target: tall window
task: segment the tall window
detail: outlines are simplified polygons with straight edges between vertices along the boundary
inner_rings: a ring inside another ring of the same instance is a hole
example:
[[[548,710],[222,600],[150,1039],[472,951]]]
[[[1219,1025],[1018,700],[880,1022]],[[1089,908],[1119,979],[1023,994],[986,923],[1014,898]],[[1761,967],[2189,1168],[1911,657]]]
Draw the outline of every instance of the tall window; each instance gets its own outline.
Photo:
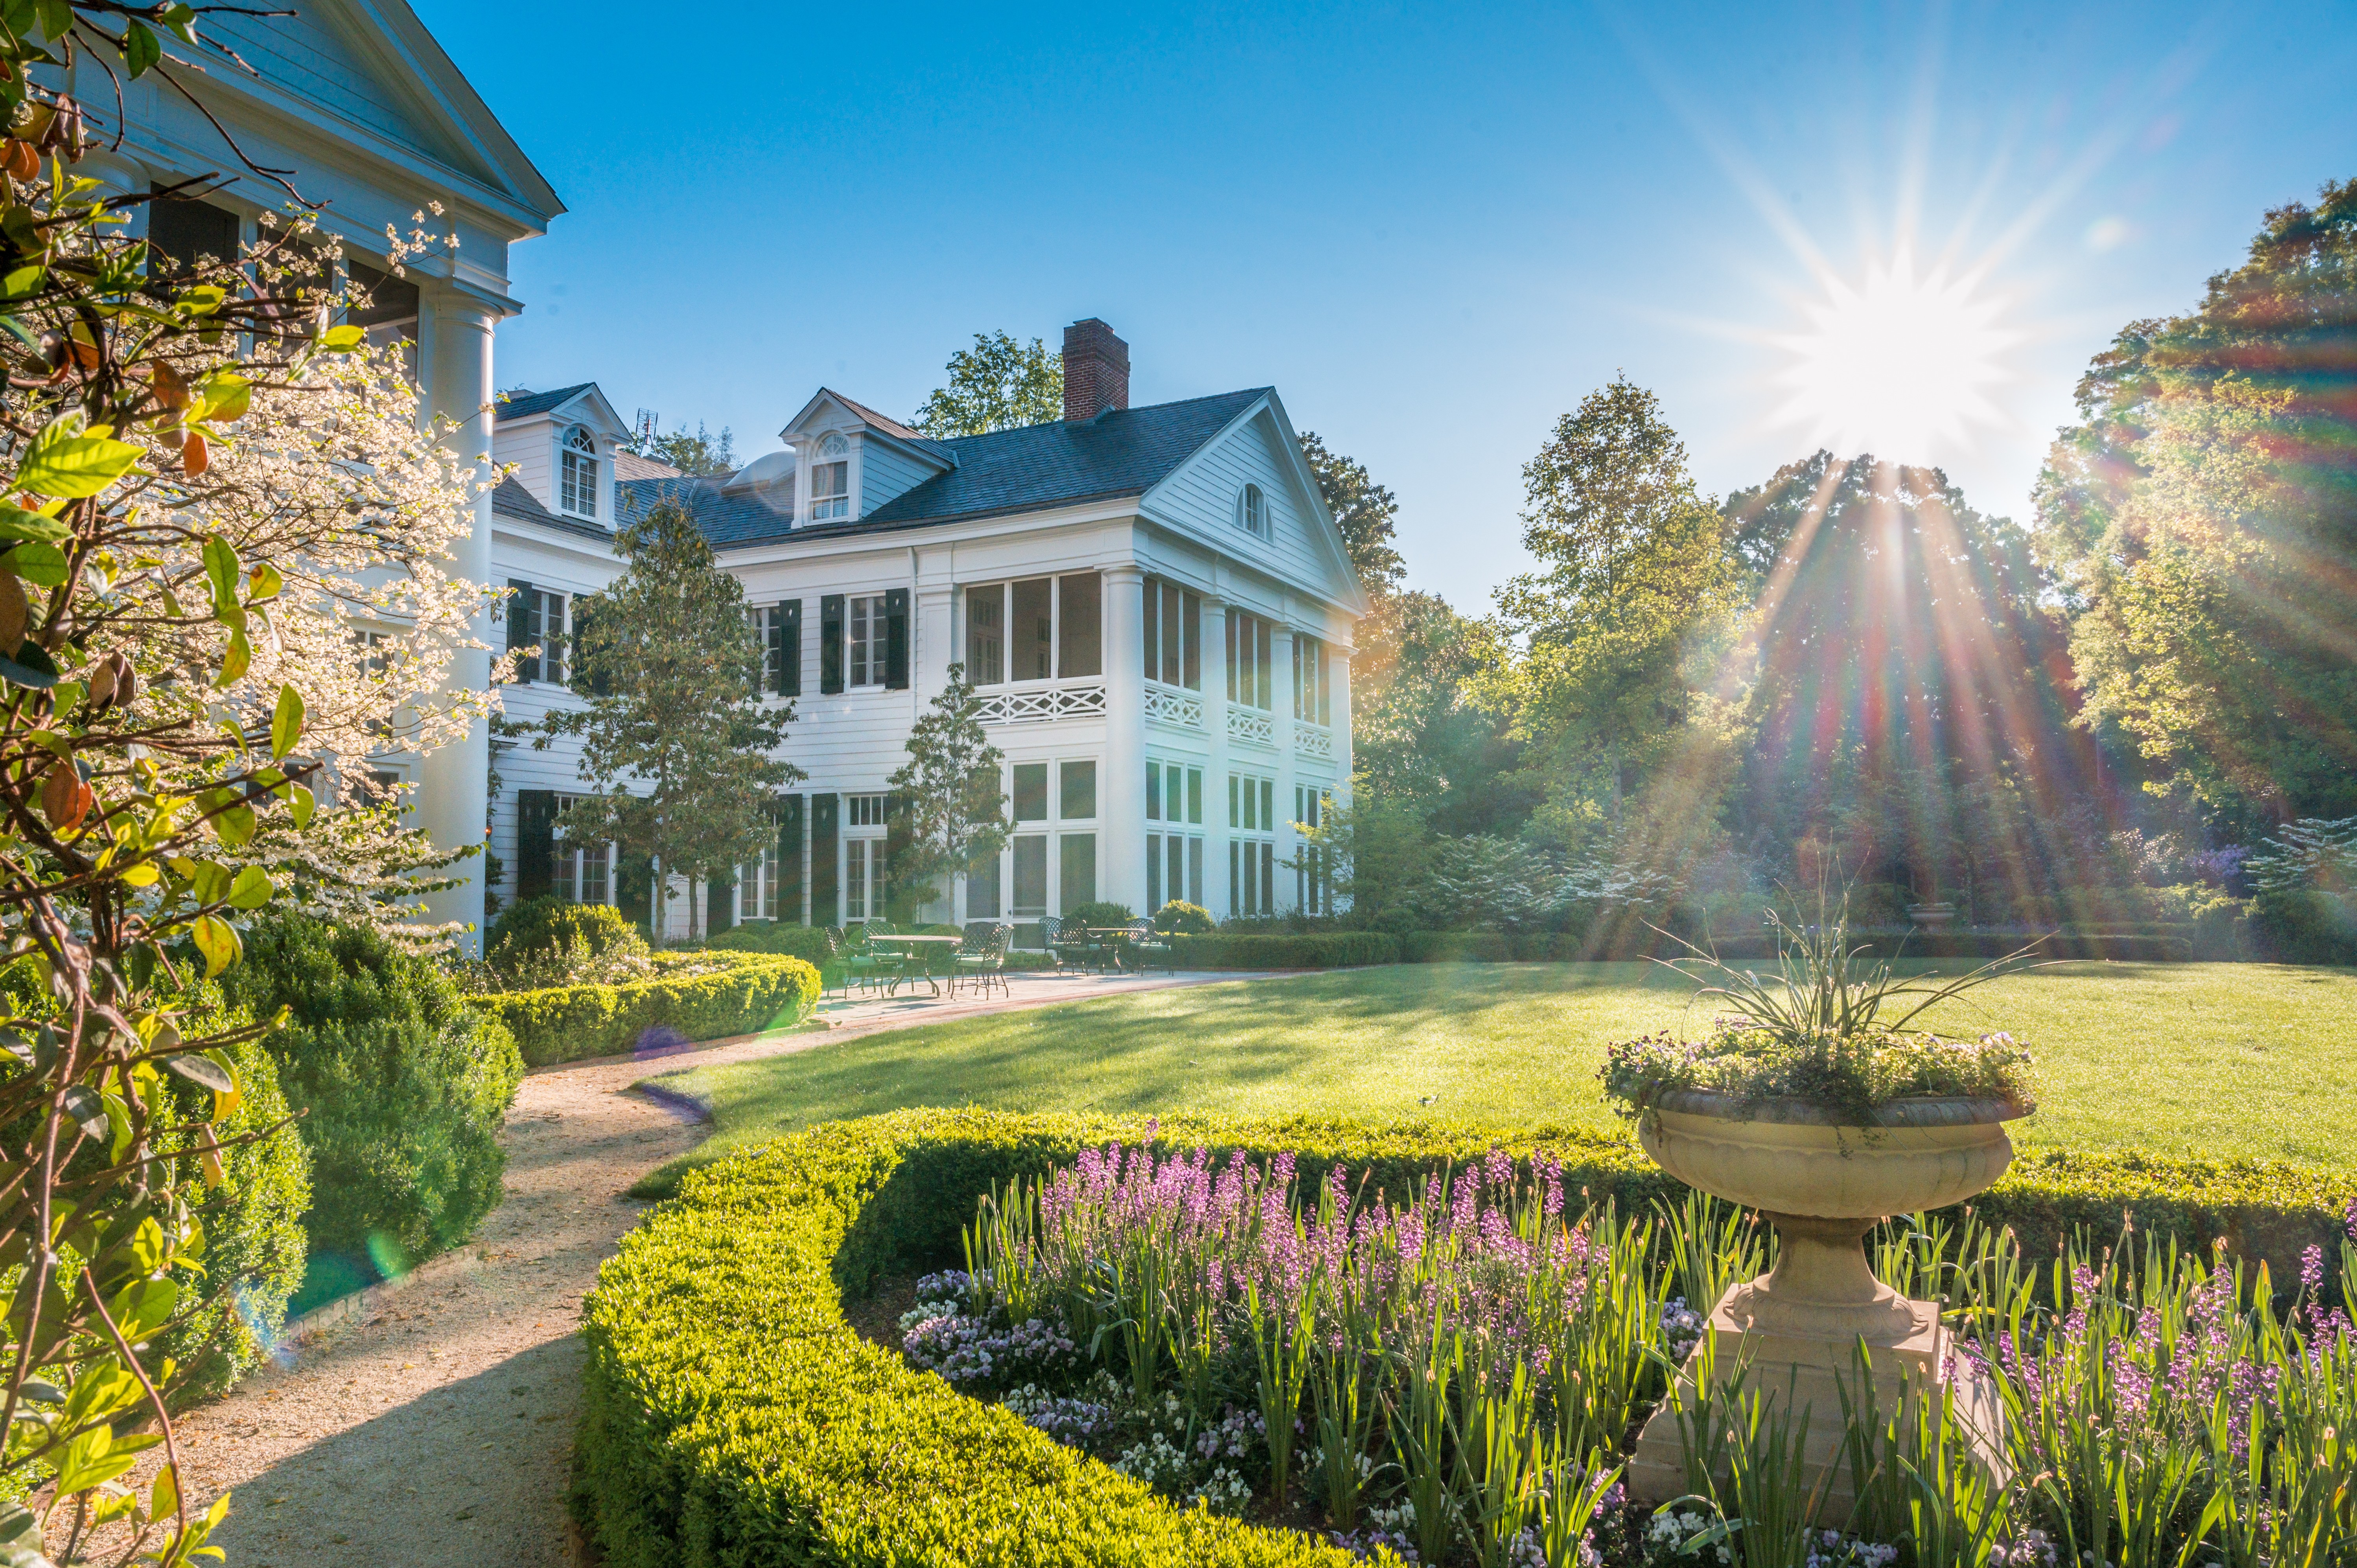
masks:
[[[766,843],[758,860],[737,867],[737,919],[780,919],[779,902],[780,862],[775,839]],[[781,918],[798,920],[801,912],[798,908]]]
[[[1095,678],[1103,674],[1101,576],[1096,572],[972,586],[964,590],[967,680],[977,686],[1056,679]]]
[[[887,679],[888,622],[884,596],[855,596],[848,598],[845,640],[847,687],[881,687]]]
[[[1264,618],[1231,609],[1226,621],[1227,694],[1230,702],[1264,710],[1273,710],[1272,624]]]
[[[1293,640],[1293,673],[1294,712],[1297,717],[1323,726],[1331,725],[1330,698],[1326,646],[1318,639],[1297,633]]]
[[[595,441],[586,428],[577,425],[568,429],[563,438],[560,455],[559,510],[570,515],[595,519],[598,513],[598,461]]]
[[[566,842],[563,828],[564,817],[577,797],[559,795],[555,800],[558,813],[552,866],[552,890],[556,897],[575,903],[606,905],[613,903],[610,844],[576,844]]]
[[[1199,596],[1172,583],[1149,577],[1145,584],[1143,627],[1144,673],[1147,679],[1191,690],[1200,690],[1200,635],[1201,604]]]
[[[848,458],[849,444],[845,436],[832,433],[823,438],[820,446],[820,461],[813,464],[811,471],[812,500],[811,521],[816,522],[849,517]]]
[[[1203,821],[1204,770],[1199,766],[1149,759],[1146,765],[1147,865],[1147,909],[1157,909],[1173,898],[1203,905],[1203,838],[1200,830]]]
[[[1243,916],[1274,913],[1275,804],[1274,779],[1232,773],[1228,779],[1230,841],[1230,883],[1232,913]]]
[[[1259,537],[1267,538],[1270,533],[1267,500],[1259,486],[1248,483],[1242,489],[1237,504],[1238,522],[1246,532]]]
[[[885,832],[888,807],[888,798],[881,793],[848,795],[845,800],[845,836],[843,842],[845,863],[842,885],[846,924],[884,918],[887,878]]]
[[[1307,914],[1331,914],[1330,873],[1324,852],[1316,844],[1302,844],[1295,869],[1297,907]],[[1316,785],[1297,785],[1295,790],[1295,821],[1306,829],[1315,830],[1322,824],[1330,803],[1325,790]]]

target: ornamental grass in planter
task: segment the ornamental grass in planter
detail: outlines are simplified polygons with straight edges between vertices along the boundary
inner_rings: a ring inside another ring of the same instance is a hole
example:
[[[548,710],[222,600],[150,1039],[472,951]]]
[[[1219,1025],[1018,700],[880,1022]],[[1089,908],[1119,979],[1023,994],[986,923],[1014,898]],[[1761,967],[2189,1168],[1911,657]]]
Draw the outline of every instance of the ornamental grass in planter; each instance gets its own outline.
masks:
[[[1768,974],[1732,966],[1687,943],[1687,956],[1661,961],[1700,983],[1695,999],[1719,1009],[1698,1040],[1663,1034],[1609,1047],[1602,1074],[1608,1097],[1635,1120],[1645,1153],[1687,1186],[1750,1208],[1773,1224],[1781,1246],[1773,1268],[1719,1294],[1670,1402],[1649,1423],[1630,1466],[1631,1490],[1657,1501],[1683,1491],[1695,1460],[1694,1422],[1731,1376],[1749,1382],[1758,1399],[1781,1402],[1795,1464],[1812,1492],[1810,1513],[1838,1519],[1857,1500],[1831,1415],[1863,1398],[1907,1402],[1935,1392],[1963,1412],[1964,1444],[1996,1483],[2003,1479],[2003,1412],[1996,1382],[1959,1359],[1956,1338],[1935,1303],[1912,1299],[1876,1278],[1864,1254],[1863,1237],[1886,1217],[1947,1207],[1976,1197],[2004,1175],[2014,1152],[2004,1124],[2034,1110],[2028,1052],[2007,1033],[1956,1039],[1914,1026],[1927,1011],[2023,964],[2026,950],[1953,977],[1905,976],[1847,943],[1844,915],[1804,928],[1770,915],[1780,957]]]

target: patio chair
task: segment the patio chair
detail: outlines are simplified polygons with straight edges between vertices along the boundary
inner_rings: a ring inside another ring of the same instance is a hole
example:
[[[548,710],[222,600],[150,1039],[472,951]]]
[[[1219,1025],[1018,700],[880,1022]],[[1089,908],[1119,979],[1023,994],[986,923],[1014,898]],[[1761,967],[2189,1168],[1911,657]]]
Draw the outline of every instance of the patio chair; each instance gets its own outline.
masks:
[[[857,982],[865,993],[888,984],[897,971],[897,957],[868,946],[868,928],[856,925],[847,930],[828,927],[829,955],[841,962],[844,980],[843,995],[847,1001],[849,983]]]
[[[914,960],[909,950],[895,947],[875,947],[871,939],[901,934],[890,920],[869,919],[856,929],[872,961],[877,983],[889,994],[896,994],[899,983],[909,976]]]
[[[1175,975],[1175,949],[1166,935],[1157,930],[1150,919],[1138,919],[1127,924],[1123,955],[1127,966],[1143,974],[1150,967],[1157,965]]]
[[[853,979],[858,977],[859,961],[843,928],[829,926],[823,929],[823,954],[822,967],[822,976],[831,973],[839,998],[847,1002],[849,986]]]
[[[1051,915],[1042,919],[1043,940],[1060,973],[1071,968],[1101,969],[1104,950],[1082,923]]]
[[[961,979],[978,987],[985,998],[994,982],[1002,993],[1006,993],[1005,961],[1013,933],[1010,926],[1003,924],[975,924],[967,926],[964,940],[953,955],[950,978],[952,996]]]

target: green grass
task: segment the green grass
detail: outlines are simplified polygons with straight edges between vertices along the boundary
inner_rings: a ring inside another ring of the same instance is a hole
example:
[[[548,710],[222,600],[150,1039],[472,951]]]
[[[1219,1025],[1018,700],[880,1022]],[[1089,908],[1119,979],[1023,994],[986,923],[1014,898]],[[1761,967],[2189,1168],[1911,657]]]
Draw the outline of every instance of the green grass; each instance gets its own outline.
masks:
[[[1486,1125],[1618,1127],[1595,1079],[1606,1042],[1707,1017],[1686,1007],[1691,984],[1641,964],[1396,965],[1135,994],[874,1035],[761,1061],[663,1075],[662,1082],[710,1106],[715,1135],[696,1151],[640,1185],[648,1192],[668,1191],[680,1165],[815,1122],[914,1105],[1108,1112],[1329,1113],[1379,1119],[1440,1118]],[[1948,1005],[1932,1020],[1951,1033],[2006,1028],[2028,1041],[2038,1058],[2042,1110],[2016,1132],[2024,1144],[2289,1160],[2357,1173],[2357,972],[2249,964],[2089,963],[2057,965],[2001,980]]]

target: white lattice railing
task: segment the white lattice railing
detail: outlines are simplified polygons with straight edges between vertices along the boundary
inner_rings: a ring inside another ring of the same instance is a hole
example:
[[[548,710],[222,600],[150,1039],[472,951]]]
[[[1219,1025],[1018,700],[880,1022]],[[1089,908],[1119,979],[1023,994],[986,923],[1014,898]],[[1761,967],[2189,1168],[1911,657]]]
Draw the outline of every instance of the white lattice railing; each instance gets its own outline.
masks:
[[[1202,698],[1197,694],[1149,682],[1145,685],[1144,712],[1146,720],[1199,729],[1203,728],[1204,708]]]
[[[1276,743],[1273,714],[1261,710],[1232,706],[1228,709],[1228,729],[1231,739],[1275,749]]]
[[[1105,687],[1098,684],[1006,691],[982,697],[979,716],[984,724],[1009,725],[1042,722],[1078,717],[1103,717],[1106,710]]]
[[[1294,726],[1294,746],[1297,755],[1320,758],[1331,758],[1334,754],[1333,736],[1329,728],[1306,721],[1296,720]]]

